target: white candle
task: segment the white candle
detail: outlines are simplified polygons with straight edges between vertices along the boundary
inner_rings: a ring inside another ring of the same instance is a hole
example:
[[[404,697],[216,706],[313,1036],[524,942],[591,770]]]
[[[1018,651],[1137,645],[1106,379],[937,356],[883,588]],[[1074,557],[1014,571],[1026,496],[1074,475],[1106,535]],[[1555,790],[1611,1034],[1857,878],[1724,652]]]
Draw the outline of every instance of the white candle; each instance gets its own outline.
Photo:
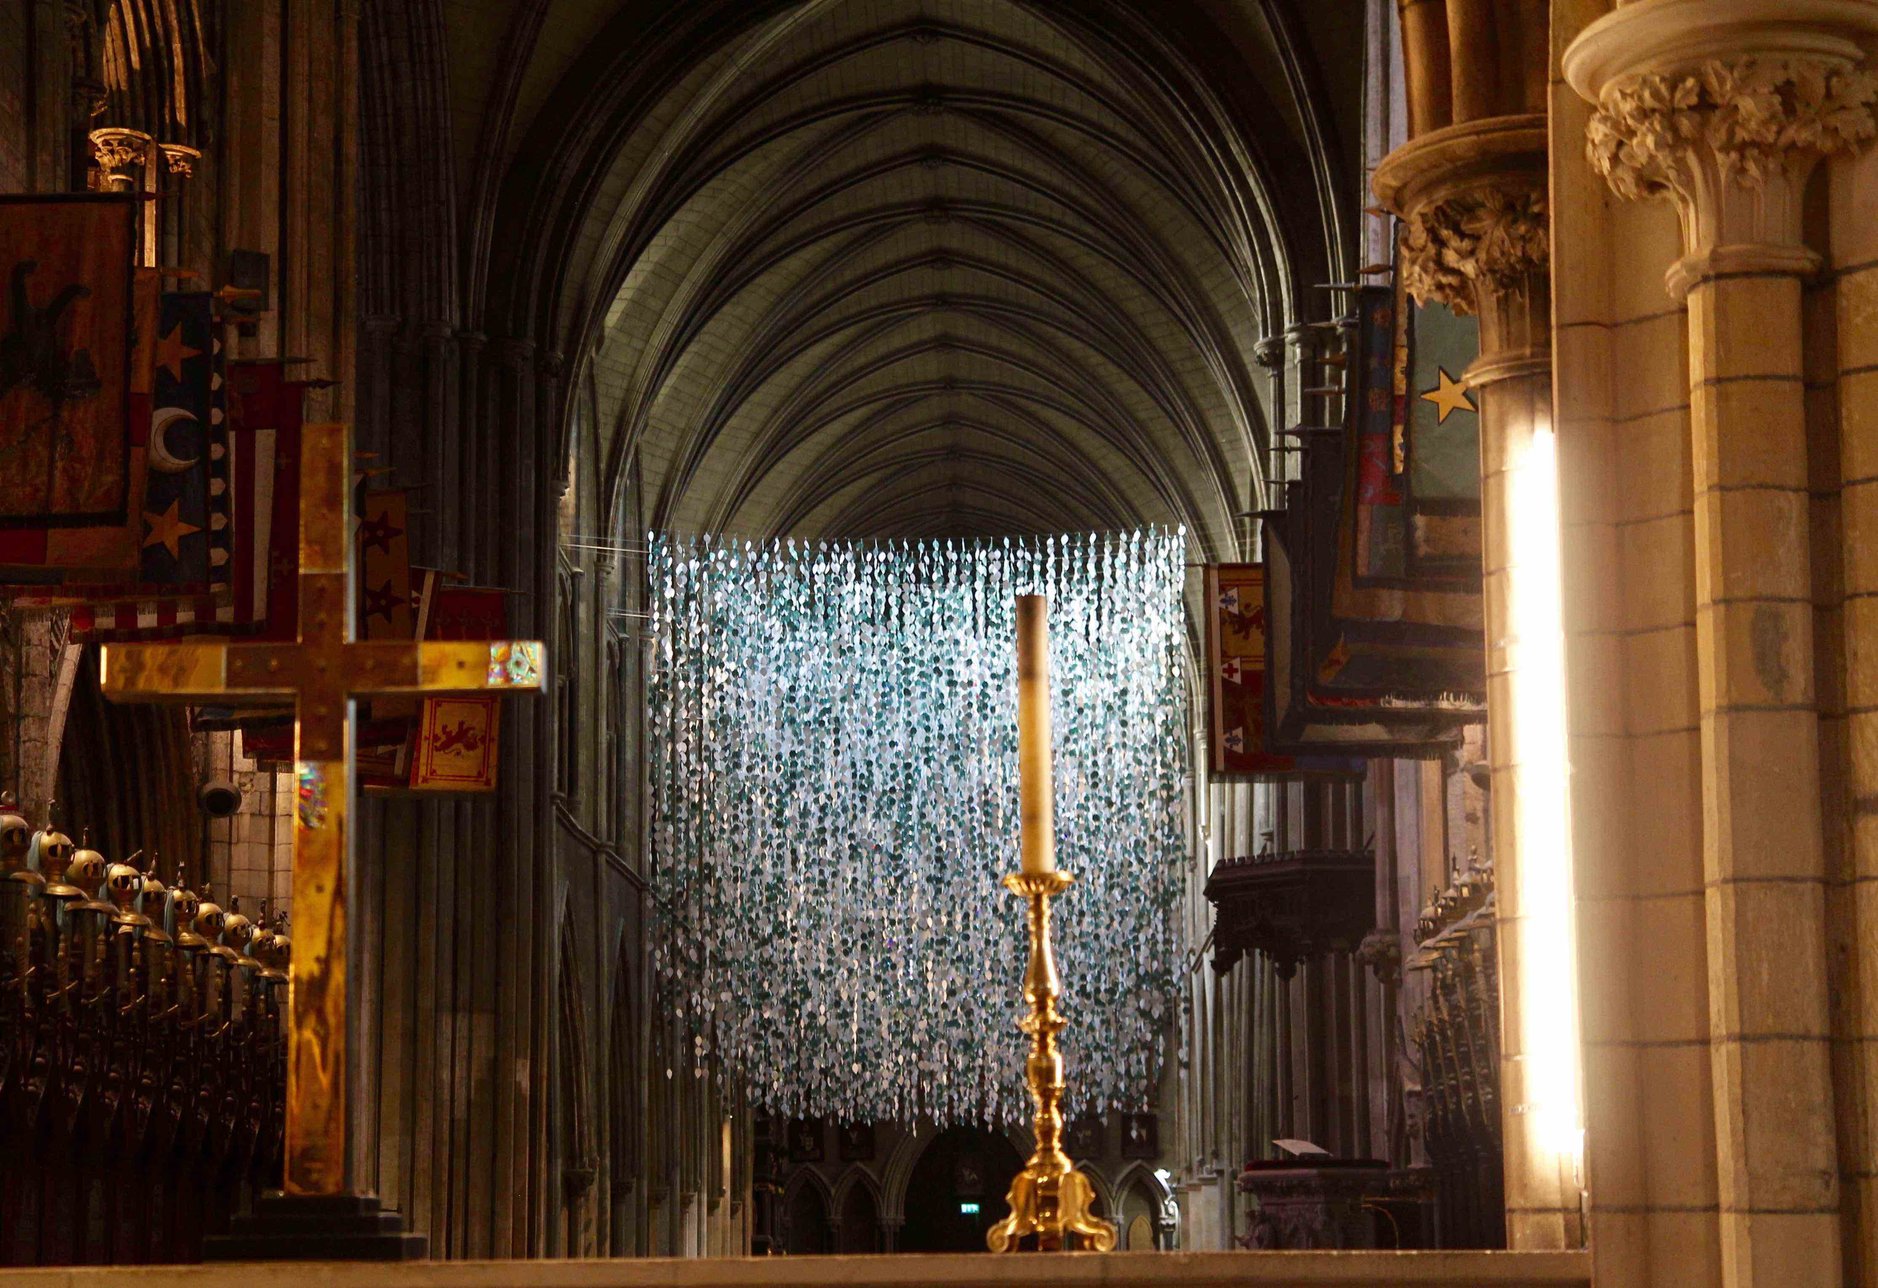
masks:
[[[1026,875],[1054,872],[1053,778],[1048,655],[1048,599],[1038,595],[1023,595],[1016,598],[1018,673],[1018,734],[1020,783],[1021,868]]]

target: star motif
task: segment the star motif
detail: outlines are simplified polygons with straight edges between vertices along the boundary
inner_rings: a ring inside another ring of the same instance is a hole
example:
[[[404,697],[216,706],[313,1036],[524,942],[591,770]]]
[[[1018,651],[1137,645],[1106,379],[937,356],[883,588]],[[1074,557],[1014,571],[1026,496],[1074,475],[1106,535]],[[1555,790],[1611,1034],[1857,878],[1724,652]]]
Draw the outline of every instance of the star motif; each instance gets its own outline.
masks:
[[[363,521],[360,526],[360,536],[363,548],[375,547],[387,555],[391,554],[391,542],[393,538],[404,534],[405,529],[392,525],[387,513],[381,512]]]
[[[172,379],[181,381],[183,364],[190,358],[201,356],[202,351],[188,347],[181,337],[181,324],[177,323],[169,333],[158,338],[155,348],[155,362],[157,367],[168,370]]]
[[[190,524],[180,517],[180,499],[172,501],[168,509],[161,514],[144,512],[143,518],[150,529],[142,544],[146,549],[154,545],[162,545],[173,559],[180,558],[179,543],[184,537],[202,531],[199,526]]]
[[[401,597],[393,591],[391,581],[387,580],[378,588],[367,587],[365,594],[365,611],[368,618],[382,617],[388,622],[393,619],[393,614],[399,606]]]
[[[1477,407],[1468,396],[1469,387],[1465,381],[1457,381],[1443,368],[1438,368],[1438,387],[1419,394],[1420,399],[1431,402],[1439,409],[1438,424],[1443,424],[1451,413],[1461,410],[1477,412]]]

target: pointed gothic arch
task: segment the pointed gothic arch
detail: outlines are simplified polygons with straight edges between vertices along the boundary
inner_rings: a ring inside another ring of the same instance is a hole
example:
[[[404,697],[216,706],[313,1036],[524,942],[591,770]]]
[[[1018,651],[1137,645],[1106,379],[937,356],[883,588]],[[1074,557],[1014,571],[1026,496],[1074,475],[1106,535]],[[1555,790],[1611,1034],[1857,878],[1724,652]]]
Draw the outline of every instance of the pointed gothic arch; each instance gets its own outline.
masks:
[[[589,1199],[598,1170],[594,1138],[588,1034],[576,936],[570,910],[563,909],[558,955],[557,1010],[557,1076],[555,1082],[555,1139],[560,1163],[559,1174],[563,1251],[572,1253],[586,1248],[592,1217]]]
[[[613,1256],[635,1253],[637,1231],[628,1228],[630,1199],[637,1193],[645,1154],[646,1121],[642,1109],[644,1094],[645,1049],[639,1025],[638,974],[628,935],[622,930],[617,943],[607,1038],[608,1068],[608,1167],[614,1215],[611,1232]]]
[[[783,1245],[791,1254],[811,1254],[832,1251],[828,1245],[835,1212],[832,1190],[818,1169],[811,1165],[797,1168],[786,1184],[782,1195]]]

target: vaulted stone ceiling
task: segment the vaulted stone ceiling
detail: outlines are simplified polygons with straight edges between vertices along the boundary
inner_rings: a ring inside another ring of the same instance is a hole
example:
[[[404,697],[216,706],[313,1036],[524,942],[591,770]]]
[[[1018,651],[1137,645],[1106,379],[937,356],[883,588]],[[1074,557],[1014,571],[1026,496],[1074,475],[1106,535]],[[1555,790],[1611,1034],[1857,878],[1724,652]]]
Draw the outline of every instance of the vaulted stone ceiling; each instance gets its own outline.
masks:
[[[577,0],[499,5],[458,0],[447,13],[459,218],[488,259],[490,284],[469,269],[463,288],[532,333],[554,336],[578,396],[572,447],[611,503],[635,467],[646,525],[757,534],[960,535],[1184,522],[1208,555],[1231,556],[1263,496],[1262,467],[1273,426],[1254,346],[1284,326],[1314,284],[1348,272],[1343,248],[1356,206],[1355,134],[1364,4],[1346,0],[1305,8],[1292,0],[1024,3],[1017,0],[819,0],[640,6]]]

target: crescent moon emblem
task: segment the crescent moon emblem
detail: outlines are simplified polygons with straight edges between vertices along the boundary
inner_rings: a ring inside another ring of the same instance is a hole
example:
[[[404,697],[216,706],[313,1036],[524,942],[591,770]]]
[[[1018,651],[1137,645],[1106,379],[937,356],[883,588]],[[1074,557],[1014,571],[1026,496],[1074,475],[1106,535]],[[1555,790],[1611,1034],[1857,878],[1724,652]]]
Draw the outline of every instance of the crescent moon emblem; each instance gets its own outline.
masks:
[[[151,469],[167,474],[177,474],[192,468],[199,463],[200,457],[181,460],[169,452],[164,436],[167,430],[179,420],[196,421],[196,417],[185,409],[177,407],[163,407],[154,412],[147,448],[148,465]]]

